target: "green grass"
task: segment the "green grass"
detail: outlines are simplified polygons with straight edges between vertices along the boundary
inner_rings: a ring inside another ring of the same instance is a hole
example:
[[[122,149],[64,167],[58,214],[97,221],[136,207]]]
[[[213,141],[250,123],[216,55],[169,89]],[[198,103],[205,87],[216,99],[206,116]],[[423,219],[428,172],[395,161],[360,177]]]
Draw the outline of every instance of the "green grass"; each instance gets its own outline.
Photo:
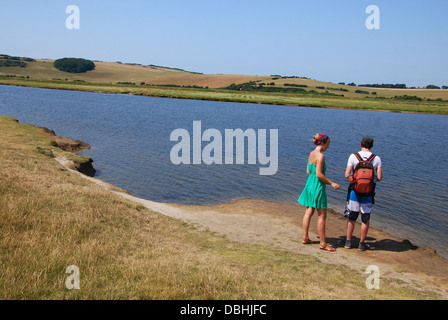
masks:
[[[313,257],[265,246],[238,243],[206,231],[199,231],[189,224],[167,217],[124,199],[64,168],[46,153],[50,151],[55,156],[70,155],[51,144],[48,138],[38,128],[21,124],[9,117],[0,117],[0,231],[0,299],[341,299],[436,299],[435,293],[418,291],[392,280],[382,279],[380,290],[366,290],[364,275],[347,267],[325,264]],[[66,268],[71,265],[79,266],[80,273],[80,290],[68,290],[65,286]],[[35,152],[39,148],[47,152]]]

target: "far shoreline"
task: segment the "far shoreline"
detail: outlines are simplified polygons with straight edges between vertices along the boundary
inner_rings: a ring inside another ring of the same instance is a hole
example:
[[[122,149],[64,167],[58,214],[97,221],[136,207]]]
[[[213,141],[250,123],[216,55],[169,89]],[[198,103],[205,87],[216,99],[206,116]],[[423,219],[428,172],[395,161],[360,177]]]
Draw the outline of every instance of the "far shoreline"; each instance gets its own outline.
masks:
[[[118,94],[138,96],[160,98],[183,99],[190,100],[256,104],[293,107],[303,107],[329,109],[367,111],[376,111],[396,113],[438,115],[448,115],[448,109],[446,112],[428,111],[417,109],[416,111],[405,109],[401,110],[392,108],[389,101],[383,104],[389,104],[389,107],[380,107],[376,108],[360,107],[364,103],[376,102],[372,100],[354,100],[360,102],[358,107],[351,107],[347,105],[347,101],[352,101],[353,99],[346,98],[344,106],[344,98],[334,100],[339,102],[343,101],[342,106],[338,106],[320,103],[323,97],[302,97],[298,95],[296,99],[307,99],[308,103],[283,103],[276,101],[269,101],[263,99],[270,99],[281,98],[282,96],[263,94],[258,96],[258,99],[243,99],[244,94],[250,94],[250,92],[239,91],[231,92],[223,90],[219,92],[220,89],[209,89],[208,93],[214,90],[220,94],[226,94],[230,96],[234,96],[243,93],[243,97],[231,97],[227,98],[213,97],[201,95],[208,90],[202,89],[178,88],[172,88],[160,86],[155,86],[143,89],[138,86],[131,86],[131,87],[89,82],[73,83],[68,84],[55,81],[43,80],[36,79],[35,81],[28,79],[20,79],[10,78],[13,80],[3,79],[0,76],[0,85],[20,87],[38,88],[45,89],[96,93],[111,94]],[[151,93],[148,91],[155,91],[160,89],[161,93]],[[195,93],[197,96],[190,96]]]

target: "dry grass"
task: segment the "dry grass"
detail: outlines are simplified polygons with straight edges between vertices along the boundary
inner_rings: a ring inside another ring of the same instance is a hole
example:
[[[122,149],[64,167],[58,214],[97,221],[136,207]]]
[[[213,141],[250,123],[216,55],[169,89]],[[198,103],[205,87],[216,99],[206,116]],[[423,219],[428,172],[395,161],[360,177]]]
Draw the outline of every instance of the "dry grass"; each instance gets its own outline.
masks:
[[[63,80],[67,79],[68,81],[79,80],[94,82],[114,83],[128,81],[138,83],[155,78],[188,74],[187,72],[172,69],[133,65],[119,63],[103,62],[95,62],[95,70],[85,73],[75,74],[64,72],[53,67],[53,60],[40,59],[35,62],[28,62],[26,68],[10,67],[4,67],[0,68],[0,74],[7,75],[28,76],[34,79],[58,79]]]
[[[181,86],[194,86],[214,88],[221,88],[226,87],[234,83],[243,83],[253,81],[265,81],[266,79],[270,79],[270,77],[263,76],[229,75],[215,75],[193,74],[189,74],[187,75],[183,75],[164,77],[159,77],[155,79],[145,82],[154,85],[169,85],[171,84]]]
[[[115,84],[118,82],[132,82],[136,84],[143,82],[148,84],[161,85],[171,84],[178,85],[194,85],[213,88],[217,88],[227,86],[233,83],[241,83],[253,80],[265,79],[270,77],[261,77],[238,75],[207,75],[192,73],[174,69],[159,67],[127,64],[123,63],[95,61],[95,70],[79,74],[73,74],[60,71],[53,67],[53,60],[43,60],[41,59],[36,62],[29,62],[26,68],[10,67],[0,67],[0,75],[5,75],[28,76],[32,79],[45,79],[50,80],[55,79],[71,81],[78,80],[97,83]]]
[[[272,79],[267,82],[272,82],[276,85],[274,86],[285,87],[284,84],[289,84],[306,85],[306,90],[315,90],[319,92],[323,92],[327,91],[331,93],[342,94],[346,97],[351,98],[360,98],[369,97],[372,99],[376,97],[392,98],[395,96],[401,96],[405,95],[412,96],[416,96],[428,99],[439,99],[448,100],[448,90],[434,89],[398,89],[363,87],[343,85],[311,79],[293,78],[281,78],[273,80]],[[369,95],[356,93],[355,90],[360,90],[369,92]],[[349,91],[341,91],[338,89],[344,89]],[[376,96],[371,94],[376,91]],[[320,88],[324,87],[324,89]]]
[[[435,297],[430,293],[416,292],[385,280],[381,284],[381,290],[366,290],[364,275],[344,267],[323,264],[315,258],[269,247],[240,244],[208,232],[199,232],[192,226],[143,208],[116,195],[68,171],[49,156],[37,151],[37,147],[51,151],[56,156],[66,153],[49,144],[48,138],[37,128],[20,124],[10,117],[0,117],[0,225],[0,299],[341,299],[422,299]],[[70,265],[77,265],[80,271],[80,290],[67,290],[65,268]]]

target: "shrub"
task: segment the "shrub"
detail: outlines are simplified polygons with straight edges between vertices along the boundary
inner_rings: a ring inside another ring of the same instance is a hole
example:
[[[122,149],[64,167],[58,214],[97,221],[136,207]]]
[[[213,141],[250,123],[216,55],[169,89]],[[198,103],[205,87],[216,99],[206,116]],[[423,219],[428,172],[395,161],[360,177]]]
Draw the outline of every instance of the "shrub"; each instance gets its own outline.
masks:
[[[34,62],[35,60],[30,58],[22,57],[16,57],[3,54],[0,54],[0,67],[18,67],[25,68],[28,64],[24,61],[30,62]]]
[[[407,100],[416,101],[420,101],[424,100],[422,98],[417,96],[412,96],[404,95],[402,96],[394,96],[394,99],[401,100]]]
[[[134,82],[130,82],[124,81],[126,82],[118,82],[115,84],[124,85],[135,85],[135,83]]]
[[[367,87],[382,88],[400,88],[405,89],[408,87],[404,84],[386,84],[382,83],[384,84],[361,84],[357,86],[363,87]]]
[[[342,91],[347,92],[350,90],[343,88],[336,88],[328,87],[325,89],[329,90]]]
[[[333,93],[327,92],[318,92],[315,90],[306,91],[306,90],[302,88],[290,87],[274,87],[276,86],[265,87],[261,85],[258,85],[253,81],[241,84],[232,84],[224,88],[228,90],[243,91],[249,91],[272,92],[291,93],[304,94],[323,95],[340,96],[344,95],[337,95]],[[266,85],[270,85],[269,83]]]
[[[63,59],[58,59],[54,61],[54,67],[62,71],[72,73],[83,73],[94,69],[95,65],[93,61],[88,60],[80,58],[61,58]]]
[[[293,84],[285,83],[284,86],[300,87],[306,88],[307,86],[308,88],[308,85],[300,84]]]

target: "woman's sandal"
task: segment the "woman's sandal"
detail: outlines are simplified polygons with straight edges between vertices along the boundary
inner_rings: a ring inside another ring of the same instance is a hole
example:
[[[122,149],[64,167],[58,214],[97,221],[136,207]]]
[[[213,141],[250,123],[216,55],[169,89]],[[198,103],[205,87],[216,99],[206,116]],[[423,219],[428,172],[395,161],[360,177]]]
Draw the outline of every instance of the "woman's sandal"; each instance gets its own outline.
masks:
[[[327,243],[323,244],[325,245],[320,245],[320,249],[323,250],[333,252],[337,251],[336,250],[336,249],[332,247],[332,246]]]
[[[307,237],[305,238],[303,238],[302,243],[303,244],[312,244],[315,242],[313,241]]]

